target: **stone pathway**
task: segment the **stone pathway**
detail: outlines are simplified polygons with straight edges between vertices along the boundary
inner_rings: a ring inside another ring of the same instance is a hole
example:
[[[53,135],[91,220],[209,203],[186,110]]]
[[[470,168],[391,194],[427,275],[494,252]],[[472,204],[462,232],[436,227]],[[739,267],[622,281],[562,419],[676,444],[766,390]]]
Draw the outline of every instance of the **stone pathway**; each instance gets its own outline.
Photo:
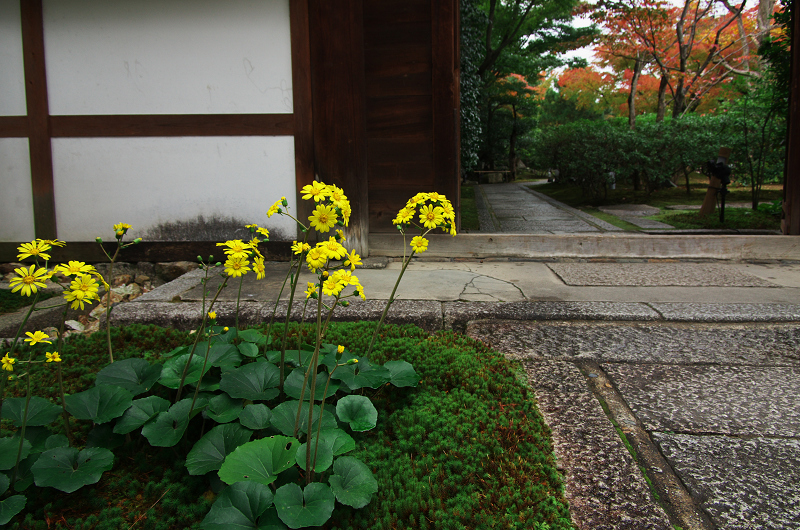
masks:
[[[517,183],[507,183],[503,184],[483,185],[476,187],[476,201],[479,211],[480,231],[487,232],[556,234],[573,233],[597,233],[609,231],[620,231],[621,229],[583,212],[570,207],[534,191],[528,187]]]
[[[640,507],[635,522],[622,519],[612,528],[669,528],[662,505],[672,524],[688,529],[800,529],[800,367],[800,324],[647,322],[535,322],[486,320],[469,323],[467,333],[509,356],[522,361],[553,434],[558,455],[571,475],[567,477],[567,495],[576,524],[581,528],[601,528],[594,521],[613,519],[611,495]],[[610,466],[624,484],[614,488],[591,479],[595,466]],[[601,424],[606,414],[630,445],[634,458],[621,458],[617,447],[623,443]],[[648,495],[646,485],[629,474],[637,465],[644,471],[660,501],[660,506]]]

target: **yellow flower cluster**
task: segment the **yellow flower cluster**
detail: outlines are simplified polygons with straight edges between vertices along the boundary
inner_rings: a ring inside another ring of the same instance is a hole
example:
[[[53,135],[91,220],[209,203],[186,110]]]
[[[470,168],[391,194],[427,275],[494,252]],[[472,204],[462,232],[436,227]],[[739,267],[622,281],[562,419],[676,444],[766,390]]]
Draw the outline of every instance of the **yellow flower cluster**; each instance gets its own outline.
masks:
[[[217,246],[225,247],[226,260],[224,264],[225,269],[225,273],[232,277],[241,277],[251,270],[255,272],[258,280],[265,278],[265,258],[258,248],[259,243],[268,240],[269,233],[267,229],[252,224],[244,226],[250,230],[252,234],[259,234],[264,236],[264,240],[254,236],[250,241],[246,242],[239,240],[229,240],[223,243],[216,243]]]
[[[323,182],[315,181],[308,185],[304,186],[301,191],[303,200],[313,200],[316,205],[309,219],[311,226],[319,232],[327,232],[336,225],[348,227],[351,213],[351,207],[349,201],[341,188],[334,185],[327,185]]]
[[[413,238],[410,245],[416,254],[427,251],[428,241],[423,235],[431,230],[439,228],[455,237],[456,233],[455,224],[455,211],[449,200],[443,195],[436,192],[419,193],[407,201],[406,206],[399,211],[393,222],[404,234],[406,226],[415,226],[425,233]],[[418,214],[418,223],[414,221]]]

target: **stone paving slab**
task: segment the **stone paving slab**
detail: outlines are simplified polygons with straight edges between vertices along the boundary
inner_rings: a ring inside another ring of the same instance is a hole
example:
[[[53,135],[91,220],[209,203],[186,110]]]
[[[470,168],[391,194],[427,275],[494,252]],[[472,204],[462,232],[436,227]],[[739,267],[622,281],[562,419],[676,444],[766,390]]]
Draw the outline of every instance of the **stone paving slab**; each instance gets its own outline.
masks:
[[[160,302],[141,302],[137,301],[120,305],[114,308],[111,318],[114,325],[129,325],[134,323],[153,324],[187,330],[196,328],[200,322],[203,307],[201,302],[184,302],[180,303]],[[441,330],[443,325],[441,303],[436,301],[395,300],[387,314],[386,322],[397,324],[414,324],[428,331]],[[350,307],[339,307],[334,314],[333,321],[346,322],[367,320],[378,321],[385,306],[385,300],[359,300],[352,300]],[[268,303],[245,301],[240,304],[240,325],[253,326],[269,322],[273,311],[274,302]],[[218,321],[223,325],[233,325],[236,309],[236,302],[222,301],[215,304],[214,309],[218,316]],[[301,321],[304,303],[295,301],[291,316],[292,321]],[[281,300],[278,304],[276,321],[282,321],[289,303]],[[308,307],[305,320],[311,319],[312,309]]]
[[[695,287],[708,286],[735,287],[779,287],[777,285],[728,266],[714,263],[705,264],[701,267],[687,267],[681,263],[627,263],[623,266],[615,263],[598,263],[552,263],[548,265],[566,284],[580,286],[691,286]]]
[[[493,348],[508,353],[515,359],[589,359],[608,362],[662,363],[720,363],[744,365],[778,365],[798,368],[800,364],[800,324],[691,324],[656,322],[632,322],[564,321],[536,322],[513,320],[471,321],[466,328],[467,335],[480,337]],[[457,319],[450,313],[452,306],[445,306],[445,321],[458,330]],[[511,313],[515,307],[509,304],[507,311]]]
[[[665,319],[696,322],[775,322],[800,321],[800,304],[757,303],[741,303],[737,304],[727,303],[682,303],[672,302],[668,303],[656,302],[650,302],[650,306],[661,314]]]
[[[580,530],[637,530],[654,529],[673,530],[662,508],[652,500],[648,487],[631,455],[625,448],[597,400],[589,390],[579,370],[571,363],[554,361],[524,363],[529,381],[537,396],[540,410],[551,429],[559,468],[565,475],[565,496],[569,503],[573,521]]]
[[[720,530],[779,530],[800,529],[800,439],[769,439],[765,438],[743,439],[720,436],[696,436],[681,434],[653,433],[653,437],[672,466],[682,477],[692,496],[698,499]]]
[[[489,319],[509,321],[552,320],[618,320],[622,321],[639,320],[654,320],[659,318],[658,314],[645,304],[637,303],[610,302],[527,301],[500,303],[444,303],[444,321],[446,329],[465,331],[468,322]],[[484,324],[487,330],[496,325],[505,325],[499,322],[488,322]],[[481,326],[476,321],[475,326]],[[495,334],[502,336],[503,332]]]
[[[743,436],[767,436],[800,437],[800,367],[693,365],[602,364],[603,368],[648,431],[671,431],[683,433],[724,434]]]

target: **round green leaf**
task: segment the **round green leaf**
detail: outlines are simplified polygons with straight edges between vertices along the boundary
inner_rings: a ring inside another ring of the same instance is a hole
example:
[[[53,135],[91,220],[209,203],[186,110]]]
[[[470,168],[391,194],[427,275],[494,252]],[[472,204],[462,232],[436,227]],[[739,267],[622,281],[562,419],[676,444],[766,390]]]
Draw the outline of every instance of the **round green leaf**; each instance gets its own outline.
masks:
[[[273,495],[268,486],[255,482],[238,482],[223,489],[212,506],[208,514],[201,523],[200,527],[205,530],[239,530],[260,529],[264,528],[259,524],[259,518],[273,503]]]
[[[42,454],[32,468],[36,485],[40,487],[49,486],[68,493],[73,492],[85,485],[93,484],[99,481],[102,473],[111,469],[113,465],[114,457],[113,453],[107,449],[101,448],[87,448],[79,452],[76,448],[67,447],[50,449]]]
[[[129,391],[134,396],[150,390],[155,383],[160,378],[162,368],[161,364],[151,365],[145,360],[140,358],[131,358],[114,362],[101,370],[97,375],[95,385],[115,385],[123,388]]]
[[[307,485],[303,491],[297,484],[291,483],[279,488],[275,494],[274,501],[278,515],[283,522],[292,529],[320,526],[330,519],[335,503],[335,496],[327,485],[320,483],[312,483]]]
[[[303,367],[308,366],[310,361],[313,356],[313,348],[311,351],[304,349],[300,350],[286,350],[284,359],[286,363],[296,367]],[[271,363],[278,365],[280,364],[281,354],[281,350],[274,350],[266,352],[266,359]]]
[[[228,484],[245,481],[253,481],[268,485],[276,479],[278,474],[292,466],[295,462],[295,455],[300,444],[296,439],[282,436],[274,436],[242,444],[227,456],[219,471],[219,478]]]
[[[297,400],[306,399],[310,399],[311,376],[309,376],[309,380],[305,391],[305,395],[301,398],[301,394],[305,377],[305,369],[301,368],[296,368],[287,376],[284,385],[284,392],[289,396]],[[328,378],[328,373],[322,372],[317,375],[315,394],[315,401],[322,401]],[[327,398],[333,396],[340,386],[338,382],[332,381],[328,387],[328,391],[324,397]]]
[[[188,454],[185,463],[190,475],[201,475],[213,471],[219,470],[227,455],[241,445],[249,441],[253,431],[241,427],[237,422],[214,427],[196,443]]]
[[[267,428],[269,426],[272,413],[266,405],[258,403],[260,404],[250,404],[244,407],[243,411],[239,416],[239,421],[243,426],[253,430],[258,430]]]
[[[0,525],[4,525],[11,521],[12,518],[22,511],[26,504],[26,497],[22,495],[14,495],[0,501]]]
[[[142,426],[159,413],[167,411],[171,405],[166,399],[156,396],[147,396],[149,397],[138,399],[133,401],[131,407],[127,409],[123,415],[116,423],[113,431],[118,434],[127,434]]]
[[[356,458],[345,456],[336,460],[334,464],[334,473],[329,479],[330,486],[339,502],[357,509],[361,508],[369,504],[373,494],[378,491],[378,484],[368,466]]]
[[[204,359],[198,347],[189,362],[190,353],[188,353],[172,358],[167,361],[162,369],[161,375],[158,382],[171,389],[177,389],[180,383],[183,372],[188,362],[190,364],[183,384],[192,384],[197,383],[200,379],[201,372],[203,371]],[[212,367],[209,362],[206,366],[206,371]]]
[[[322,430],[320,433],[320,444],[324,443],[330,447],[334,456],[339,456],[357,448],[353,438],[343,430],[337,428],[333,429]]]
[[[182,437],[189,423],[190,419],[189,413],[192,403],[192,398],[188,398],[180,401],[170,407],[168,411],[159,413],[154,420],[148,423],[142,428],[142,434],[147,438],[151,445],[161,447],[171,447],[178,443]],[[203,409],[202,405],[198,400],[192,413],[192,417]]]
[[[353,431],[360,432],[369,430],[375,427],[377,423],[377,411],[367,396],[350,395],[342,398],[338,401],[336,408],[336,414],[340,421],[348,423]]]
[[[27,427],[48,425],[57,419],[62,410],[61,407],[52,403],[46,399],[36,396],[31,396],[29,405]],[[2,418],[11,419],[16,427],[21,427],[25,408],[25,398],[20,397],[18,398],[9,398],[4,400],[2,406]]]
[[[390,383],[397,387],[416,387],[420,380],[412,365],[405,361],[389,361],[384,364],[385,368],[389,370],[391,378]]]
[[[238,332],[238,338],[245,342],[261,345],[266,344],[267,338],[265,335],[258,331],[253,329],[249,329]]]
[[[277,388],[280,381],[280,370],[273,364],[266,362],[254,362],[224,373],[220,382],[220,389],[232,397],[254,401],[269,400],[277,396],[279,392]]]
[[[244,356],[248,357],[253,358],[257,357],[259,352],[257,345],[249,342],[244,342],[238,345],[238,349],[239,353]]]
[[[234,399],[223,393],[222,393],[209,400],[208,405],[205,411],[209,418],[219,423],[227,423],[236,420],[242,412],[243,407],[243,403],[241,399]]]
[[[25,435],[25,439],[31,443],[31,453],[39,453],[56,446],[47,446],[48,439],[53,436],[51,430],[46,427],[40,427],[26,427]],[[67,438],[60,435],[65,439]]]
[[[0,473],[0,496],[5,493],[8,489],[10,485],[10,478],[4,474]]]
[[[282,433],[287,436],[293,436],[299,401],[292,400],[281,403],[272,410],[272,415],[271,424]],[[322,414],[322,418],[320,423],[320,405],[314,405],[312,432],[316,432],[321,422],[321,429],[331,429],[337,427],[336,419],[328,410],[324,410]],[[299,433],[304,433],[308,432],[308,420],[309,404],[303,401],[300,414]]]
[[[310,446],[311,452],[311,463],[315,472],[319,473],[323,472],[329,468],[333,462],[333,453],[330,447],[320,439],[318,446],[313,441],[309,444],[305,443],[300,446],[296,454],[296,461],[300,469],[307,470],[306,465],[307,451]],[[315,447],[316,449],[316,461],[315,458]]]
[[[208,365],[213,366],[220,367],[224,370],[236,368],[242,363],[242,356],[238,348],[234,344],[214,343],[208,351]],[[198,352],[202,353],[201,357],[205,356],[206,346],[204,343],[202,350],[198,348]]]
[[[46,440],[44,450],[47,450],[60,447],[69,447],[69,440],[65,435],[61,434],[55,434],[50,436]]]
[[[109,385],[99,385],[79,393],[70,395],[65,398],[67,411],[77,419],[89,420],[99,424],[104,423],[121,416],[131,405],[133,396],[129,391],[117,386]]]
[[[389,370],[382,366],[372,366],[366,358],[357,358],[359,362],[357,364],[339,367],[332,376],[333,379],[340,380],[348,386],[352,391],[364,387],[377,389],[382,385],[388,383],[391,379],[391,374]]]
[[[20,439],[18,435],[14,436],[0,438],[0,470],[7,470],[11,469],[15,466],[17,454],[20,446]],[[25,438],[22,445],[22,451],[20,459],[24,459],[31,452],[32,444]]]

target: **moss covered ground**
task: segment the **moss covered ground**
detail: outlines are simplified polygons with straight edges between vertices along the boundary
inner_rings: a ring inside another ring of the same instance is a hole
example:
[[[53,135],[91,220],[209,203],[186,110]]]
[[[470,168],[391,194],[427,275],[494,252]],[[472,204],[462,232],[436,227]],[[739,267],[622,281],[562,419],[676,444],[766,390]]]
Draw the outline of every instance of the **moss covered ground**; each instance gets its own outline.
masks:
[[[556,468],[549,430],[538,411],[533,394],[518,380],[515,365],[479,342],[449,331],[431,335],[413,326],[385,326],[371,358],[377,362],[403,359],[413,364],[421,382],[416,388],[384,387],[378,390],[367,390],[379,412],[378,429],[353,435],[358,445],[354,455],[370,465],[379,483],[379,491],[368,506],[358,511],[339,504],[325,529],[483,528],[572,529],[562,483]],[[7,527],[18,529],[159,529],[198,528],[221,485],[214,472],[207,476],[189,476],[184,466],[185,454],[206,427],[199,414],[190,425],[196,436],[187,436],[186,444],[167,449],[151,448],[140,435],[118,436],[115,465],[98,483],[68,495],[52,489],[28,501],[28,507]],[[76,392],[93,385],[95,374],[108,363],[104,334],[70,338],[62,353],[66,392]],[[187,333],[147,325],[112,330],[116,358],[141,357],[157,363],[166,352],[191,340]],[[365,351],[375,323],[332,323],[325,342],[345,345],[351,353]],[[53,367],[40,364],[31,369],[37,395],[55,400],[58,393]],[[111,434],[79,420],[73,426],[79,445]],[[24,386],[13,381],[6,385],[5,397],[23,395]],[[310,328],[292,328],[289,337],[309,336]],[[4,435],[11,425],[3,423]]]

